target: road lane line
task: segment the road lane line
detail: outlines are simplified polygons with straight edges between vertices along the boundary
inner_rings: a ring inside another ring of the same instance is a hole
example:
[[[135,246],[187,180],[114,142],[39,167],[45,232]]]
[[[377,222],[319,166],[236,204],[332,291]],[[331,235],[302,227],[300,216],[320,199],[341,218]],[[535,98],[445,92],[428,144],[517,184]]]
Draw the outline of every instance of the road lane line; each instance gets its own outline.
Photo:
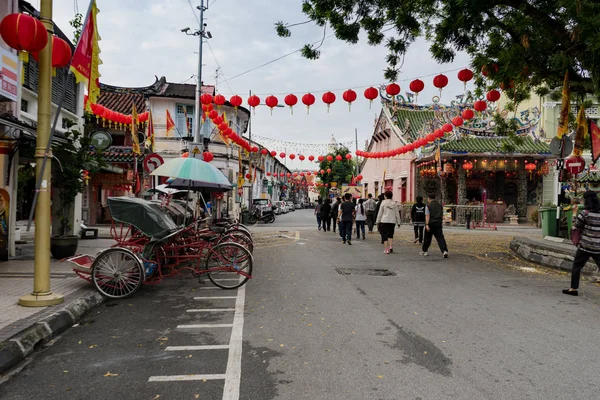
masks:
[[[217,299],[215,300],[224,299],[237,299],[237,297],[235,296],[211,296],[207,297],[194,297],[194,300],[204,300]]]
[[[228,345],[194,345],[190,346],[169,346],[164,350],[167,351],[185,351],[206,350],[219,350],[228,349],[231,347]]]
[[[233,327],[233,324],[190,324],[188,325],[179,325],[178,324],[177,329],[191,329],[210,328],[229,328]]]
[[[225,379],[225,374],[215,374],[195,375],[191,374],[189,375],[182,375],[160,376],[151,376],[148,380],[148,382],[162,382],[183,381],[188,381],[211,380],[221,380]]]
[[[191,313],[210,312],[226,312],[235,311],[235,308],[214,308],[212,309],[190,309],[186,310],[186,312]]]
[[[224,387],[223,400],[239,400],[240,393],[241,371],[242,344],[243,334],[244,311],[245,301],[245,284],[238,289],[234,318],[230,340],[230,348],[226,372],[226,377]]]

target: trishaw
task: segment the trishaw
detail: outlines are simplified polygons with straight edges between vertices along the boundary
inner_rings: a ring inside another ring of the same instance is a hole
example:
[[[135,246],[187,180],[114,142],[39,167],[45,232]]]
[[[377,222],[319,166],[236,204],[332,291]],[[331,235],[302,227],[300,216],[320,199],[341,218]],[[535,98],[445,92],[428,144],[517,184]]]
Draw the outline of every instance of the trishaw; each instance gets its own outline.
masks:
[[[246,283],[252,274],[253,260],[251,250],[247,246],[253,242],[245,229],[224,226],[199,229],[196,222],[183,225],[176,224],[173,217],[161,205],[154,202],[137,198],[121,197],[108,198],[108,206],[114,222],[111,233],[116,242],[114,246],[95,255],[79,255],[66,260],[75,264],[74,271],[81,277],[91,282],[102,295],[111,298],[124,298],[132,295],[144,284],[155,284],[161,282],[164,277],[181,274],[186,269],[201,280],[205,276],[215,285],[224,289],[235,289]]]

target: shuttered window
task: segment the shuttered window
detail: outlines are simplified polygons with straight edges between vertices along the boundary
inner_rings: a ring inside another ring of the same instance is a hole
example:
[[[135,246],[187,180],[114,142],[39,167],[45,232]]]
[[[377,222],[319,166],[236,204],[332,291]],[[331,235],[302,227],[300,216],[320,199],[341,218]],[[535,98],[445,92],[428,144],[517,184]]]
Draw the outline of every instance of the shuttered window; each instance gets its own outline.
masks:
[[[176,106],[176,116],[175,120],[176,128],[176,133],[179,137],[194,136],[195,129],[194,118],[194,106],[190,105],[178,104]],[[185,120],[185,116],[187,112],[187,118],[190,129],[188,132],[187,126]],[[183,111],[185,106],[185,112]]]

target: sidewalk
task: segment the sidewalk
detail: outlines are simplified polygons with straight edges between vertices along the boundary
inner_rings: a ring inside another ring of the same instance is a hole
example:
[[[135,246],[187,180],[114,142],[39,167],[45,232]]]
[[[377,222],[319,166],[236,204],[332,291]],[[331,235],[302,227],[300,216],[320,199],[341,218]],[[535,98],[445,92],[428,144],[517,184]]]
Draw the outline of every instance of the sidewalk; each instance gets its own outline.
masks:
[[[514,237],[510,244],[510,248],[517,254],[524,259],[528,261],[568,272],[572,272],[572,263],[577,248],[567,239],[556,238],[552,237],[539,238],[531,237]],[[600,281],[599,268],[591,259],[582,270],[583,274],[587,276],[590,281],[595,282]]]
[[[22,241],[17,245],[19,256],[6,262],[0,263],[0,375],[30,354],[36,345],[46,342],[76,323],[90,309],[103,301],[92,285],[75,275],[72,271],[69,263],[51,260],[51,291],[64,295],[64,303],[50,307],[23,307],[18,304],[18,298],[33,291],[34,264],[33,259],[33,240],[22,236]],[[112,244],[112,240],[98,239],[94,240],[80,240],[78,253],[94,254]]]

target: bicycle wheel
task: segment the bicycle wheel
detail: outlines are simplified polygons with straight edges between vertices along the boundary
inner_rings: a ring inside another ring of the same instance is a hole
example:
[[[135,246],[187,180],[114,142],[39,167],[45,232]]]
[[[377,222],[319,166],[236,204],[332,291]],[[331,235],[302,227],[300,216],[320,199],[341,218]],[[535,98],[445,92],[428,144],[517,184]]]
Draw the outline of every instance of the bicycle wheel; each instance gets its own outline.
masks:
[[[141,260],[132,252],[126,249],[118,248],[111,248],[103,252],[97,257],[92,265],[92,269],[91,274],[93,283],[96,288],[103,296],[114,299],[126,298],[130,296],[140,288],[144,280],[144,269]]]
[[[228,242],[218,244],[209,250],[206,259],[205,266],[206,270],[218,268],[224,268],[221,270],[208,272],[207,274],[211,282],[215,285],[223,289],[235,289],[241,286],[247,282],[252,273],[253,261],[252,255],[246,248],[236,243]]]
[[[237,243],[245,247],[251,253],[253,253],[253,247],[254,249],[253,241],[249,237],[242,233],[238,231],[232,231],[224,234],[219,238],[218,243],[223,243],[232,242]]]
[[[242,229],[235,227],[233,227],[228,229],[223,233],[226,234],[232,233],[236,234],[245,235],[248,239],[252,241],[252,235],[246,228]]]

